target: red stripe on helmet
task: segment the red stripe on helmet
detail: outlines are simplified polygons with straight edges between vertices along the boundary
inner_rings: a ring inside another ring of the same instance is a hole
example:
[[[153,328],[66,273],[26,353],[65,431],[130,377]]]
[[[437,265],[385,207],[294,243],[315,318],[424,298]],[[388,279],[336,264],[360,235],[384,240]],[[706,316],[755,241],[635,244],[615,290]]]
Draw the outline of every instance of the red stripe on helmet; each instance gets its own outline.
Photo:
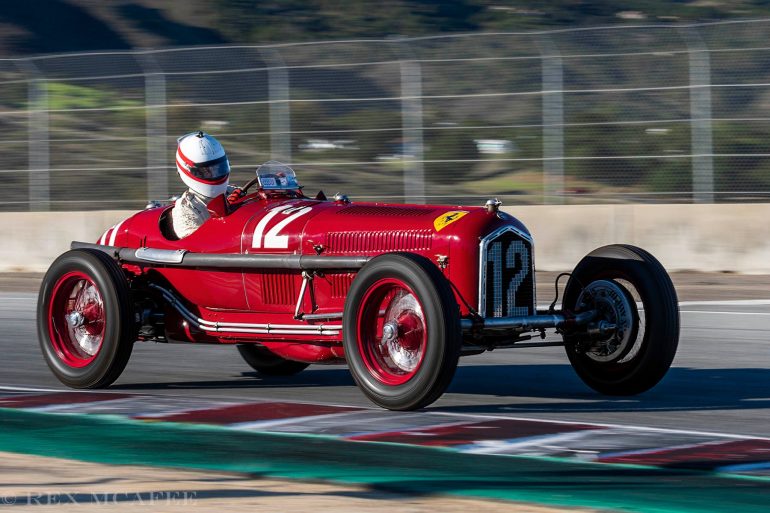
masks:
[[[178,147],[177,155],[183,162],[189,166],[194,167],[195,163],[184,155],[181,150],[181,147]]]

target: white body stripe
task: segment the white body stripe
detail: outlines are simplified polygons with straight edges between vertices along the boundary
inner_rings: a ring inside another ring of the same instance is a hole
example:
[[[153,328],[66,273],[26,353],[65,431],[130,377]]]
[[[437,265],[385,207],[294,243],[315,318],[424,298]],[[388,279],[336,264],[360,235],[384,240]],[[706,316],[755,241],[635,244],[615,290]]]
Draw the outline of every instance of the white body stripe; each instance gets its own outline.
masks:
[[[125,221],[126,220],[123,220],[114,227],[111,235],[109,239],[109,246],[113,246],[115,244],[116,238],[122,225]]]
[[[268,222],[280,212],[284,210],[284,208],[280,207],[270,211],[260,220],[255,229],[253,238],[252,247],[255,248],[262,248],[262,239],[265,228]]]
[[[284,249],[288,248],[288,235],[279,235],[280,231],[297,218],[312,211],[312,206],[306,207],[279,207],[270,211],[260,220],[255,229],[252,244],[252,248],[257,248]],[[264,231],[268,223],[281,212],[286,215],[291,214],[286,218],[280,221],[265,234]],[[263,233],[264,235],[264,246],[263,243]]]
[[[311,211],[313,207],[305,207],[279,222],[271,229],[265,235],[264,247],[274,249],[284,249],[288,248],[289,235],[278,235],[280,231],[293,221],[303,215]]]
[[[108,230],[104,232],[104,233],[101,237],[98,242],[99,245],[104,245],[108,234],[110,230],[109,228]]]

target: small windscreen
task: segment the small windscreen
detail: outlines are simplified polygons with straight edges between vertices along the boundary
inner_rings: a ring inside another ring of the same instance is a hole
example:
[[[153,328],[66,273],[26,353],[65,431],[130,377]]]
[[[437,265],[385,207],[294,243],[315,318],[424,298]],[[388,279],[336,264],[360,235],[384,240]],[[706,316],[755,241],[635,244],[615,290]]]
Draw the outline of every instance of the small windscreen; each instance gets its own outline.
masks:
[[[257,172],[260,188],[267,190],[292,190],[300,188],[294,170],[286,165],[276,161],[269,161],[257,168]]]

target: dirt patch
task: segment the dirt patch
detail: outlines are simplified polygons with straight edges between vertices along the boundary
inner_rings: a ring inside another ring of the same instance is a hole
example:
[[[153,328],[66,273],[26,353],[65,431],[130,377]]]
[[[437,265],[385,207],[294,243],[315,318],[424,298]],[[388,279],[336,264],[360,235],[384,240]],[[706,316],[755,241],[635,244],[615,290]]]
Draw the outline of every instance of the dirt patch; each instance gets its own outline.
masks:
[[[438,511],[449,513],[472,511],[476,513],[553,513],[566,510],[526,504],[435,496],[415,497],[373,490],[360,486],[256,478],[248,475],[216,472],[204,472],[136,466],[117,466],[0,452],[0,505],[15,505],[14,511],[54,511],[63,513],[101,510],[105,506],[116,512],[140,511],[189,512],[215,511],[221,513],[248,511],[280,511],[286,513],[314,512],[345,513],[380,513]]]

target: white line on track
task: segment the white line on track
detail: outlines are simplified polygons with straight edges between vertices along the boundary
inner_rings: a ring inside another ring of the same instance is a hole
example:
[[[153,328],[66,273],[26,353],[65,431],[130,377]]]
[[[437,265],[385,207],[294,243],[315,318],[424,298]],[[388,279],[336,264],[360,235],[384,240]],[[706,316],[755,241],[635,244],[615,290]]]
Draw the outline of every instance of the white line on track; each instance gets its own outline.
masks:
[[[470,448],[464,449],[460,446],[459,451],[470,454],[496,454],[503,450],[507,451],[521,449],[530,447],[534,445],[546,445],[550,446],[578,441],[588,435],[592,434],[596,437],[599,438],[605,435],[605,427],[597,430],[581,430],[573,432],[548,434],[517,438],[485,440],[477,441],[467,444]]]
[[[43,413],[50,412],[54,413],[58,411],[74,408],[79,409],[85,409],[97,406],[107,406],[114,407],[117,402],[119,404],[128,402],[137,399],[134,397],[129,397],[127,398],[119,398],[96,401],[73,403],[65,403],[34,407],[21,407],[26,410]]]
[[[228,424],[228,428],[243,430],[253,430],[257,429],[266,430],[288,424],[293,424],[308,419],[315,421],[320,420],[327,420],[359,413],[359,411],[347,411],[334,413],[315,415],[303,415],[294,417],[279,419],[250,421]]]
[[[727,438],[739,440],[765,440],[770,441],[770,438],[766,437],[715,432],[665,428],[659,428],[635,425],[621,424],[600,423],[591,421],[587,422],[544,419],[488,414],[476,414],[466,413],[429,411],[431,412],[425,412],[432,415],[451,416],[458,416],[474,418],[498,419],[537,422],[541,422],[566,425],[583,425],[596,426],[608,428],[625,429],[636,431],[645,432],[674,433],[678,434],[695,435]]]
[[[751,312],[729,311],[717,311],[695,310],[680,310],[680,313],[695,314],[723,315],[760,316],[770,316],[770,312]]]
[[[690,306],[763,306],[770,305],[770,299],[758,299],[754,300],[726,300],[704,301],[683,301],[679,302],[679,307]]]
[[[0,385],[0,390],[14,391],[35,392],[78,392],[75,390],[63,389],[44,388],[32,387],[16,386],[4,385]]]

